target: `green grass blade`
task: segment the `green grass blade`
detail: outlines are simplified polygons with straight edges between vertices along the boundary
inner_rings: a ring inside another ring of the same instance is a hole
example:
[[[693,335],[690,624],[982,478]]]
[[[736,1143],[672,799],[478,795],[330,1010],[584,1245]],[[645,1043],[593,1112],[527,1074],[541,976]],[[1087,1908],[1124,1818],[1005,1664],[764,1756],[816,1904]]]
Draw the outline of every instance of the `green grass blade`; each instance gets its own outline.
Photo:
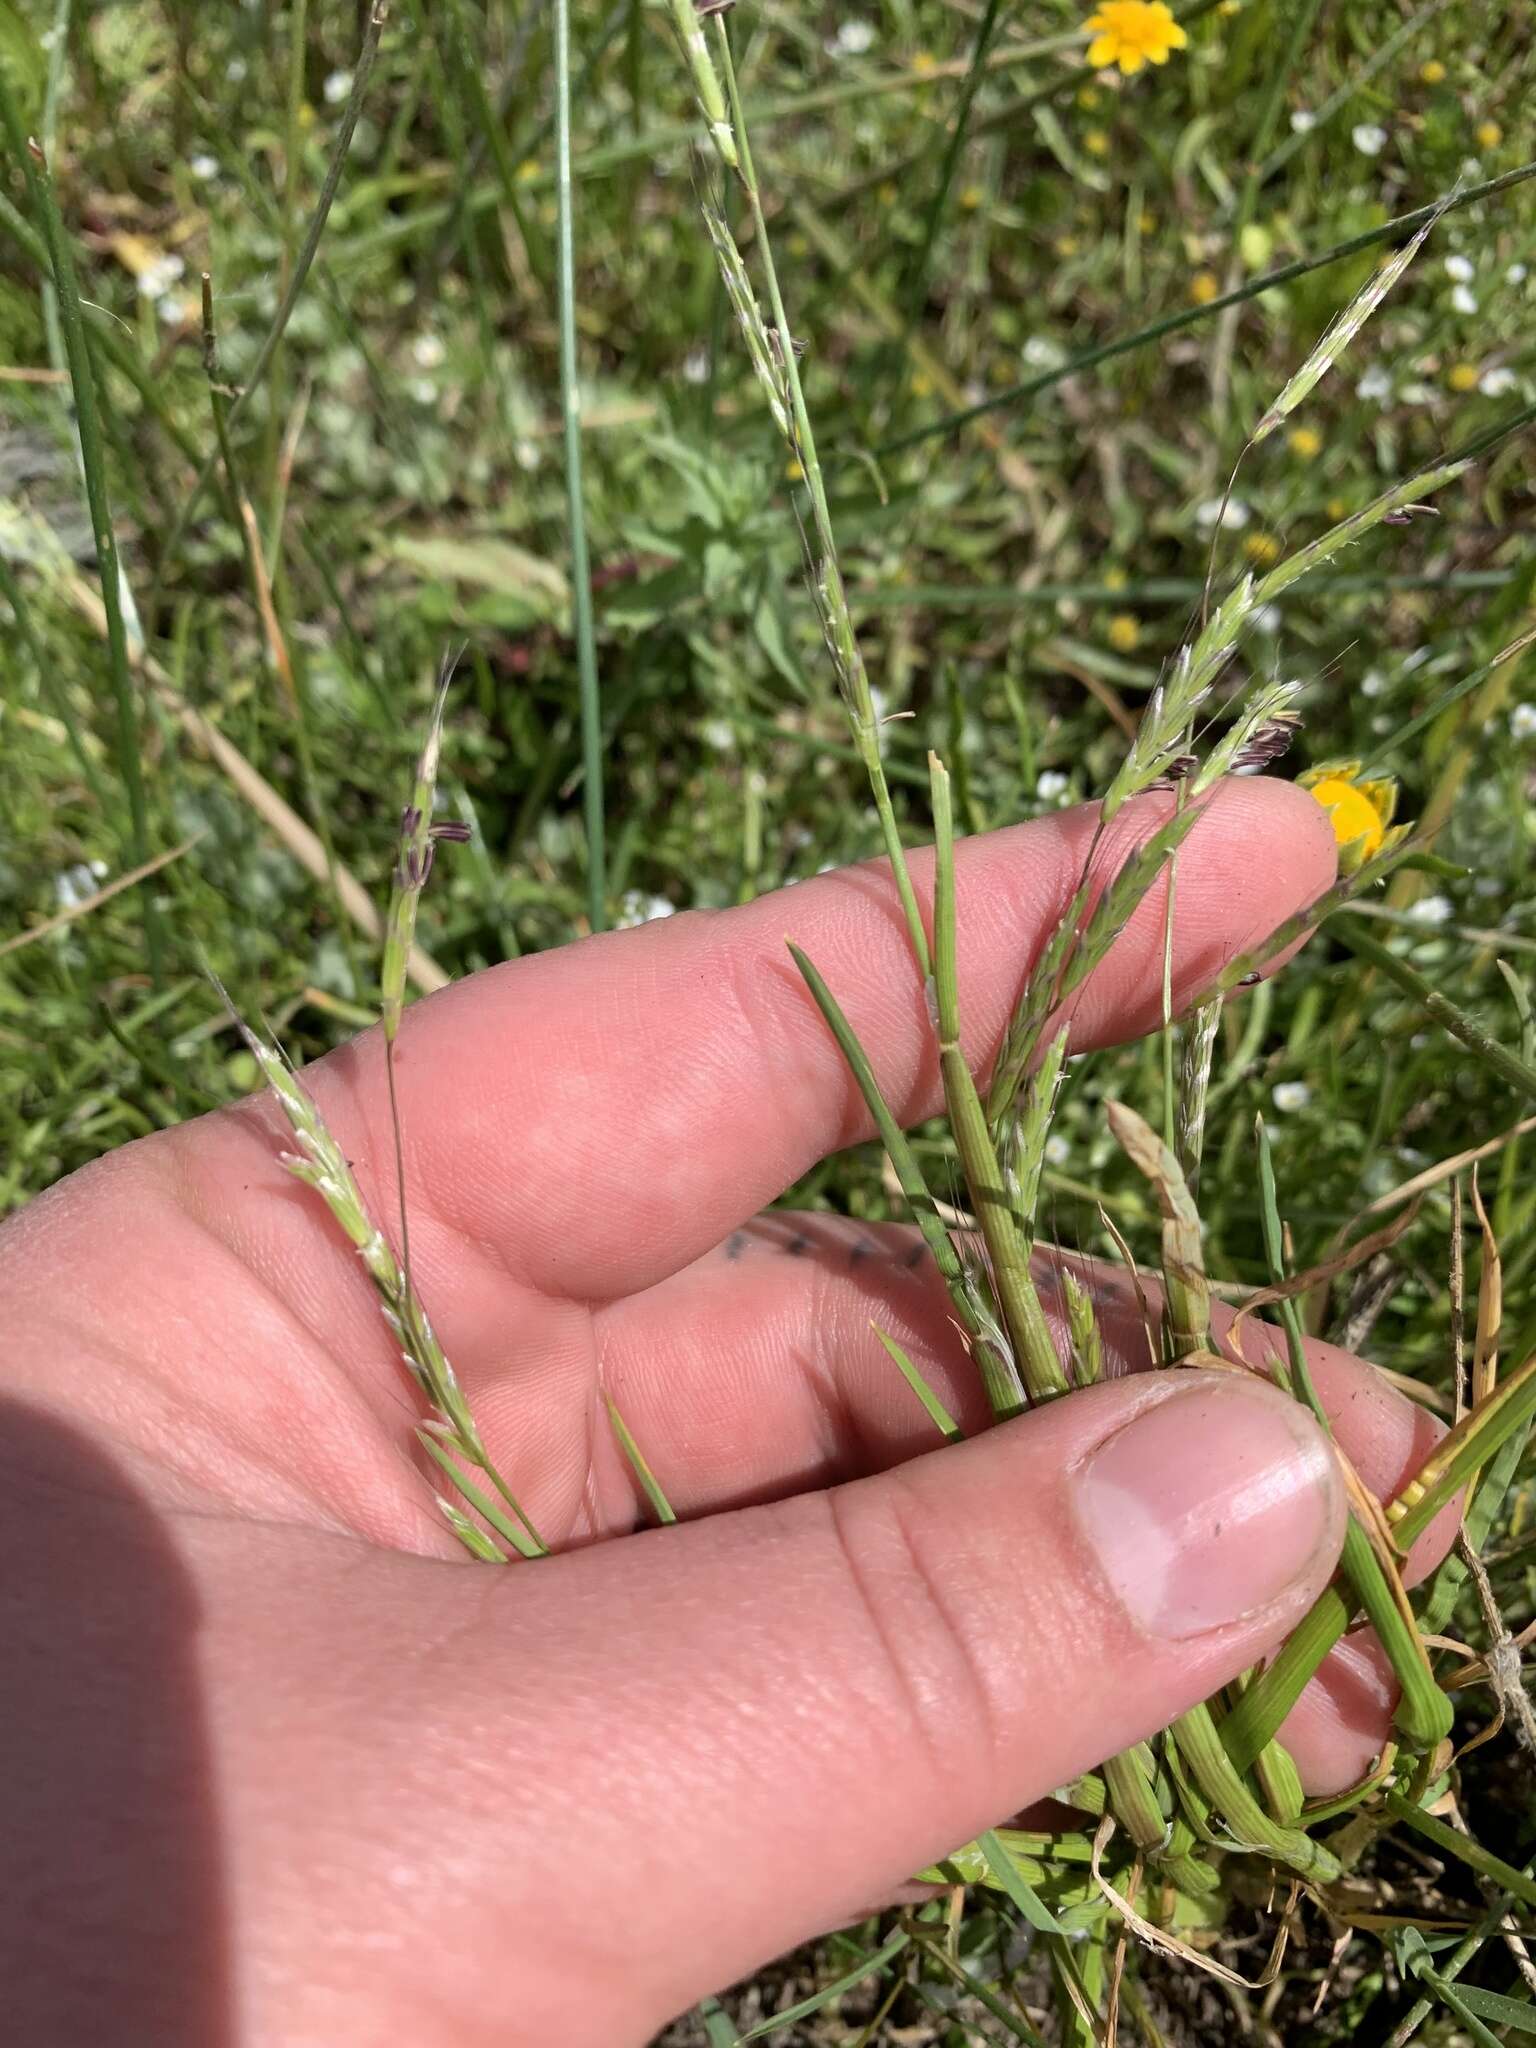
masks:
[[[1442,210],[1447,212],[1512,188],[1536,176],[1534,161],[1342,241],[1316,256],[1285,264],[1203,304],[1183,308],[1129,334],[1077,353],[1049,370],[887,441],[873,451],[879,458],[949,434],[994,411],[1020,404],[1101,363],[1135,351],[1182,330],[1365,250],[1411,233]]]
[[[911,1937],[903,1929],[895,1934],[874,1954],[809,1998],[755,2025],[739,2038],[743,2044],[765,2038],[787,2026],[794,2025],[822,2010],[849,1990],[884,1968],[909,1946]]]
[[[1008,1897],[1028,1923],[1042,1933],[1065,1937],[1066,1930],[1024,1877],[995,1830],[988,1830],[976,1837],[976,1844],[995,1883]]]
[[[141,757],[140,707],[130,668],[122,582],[108,480],[98,384],[83,318],[78,281],[48,163],[24,133],[4,70],[0,66],[0,118],[12,157],[23,170],[34,211],[41,223],[58,304],[75,407],[80,450],[107,631],[109,673],[115,709],[115,756],[128,803],[127,865],[142,867],[150,858],[148,812]],[[163,972],[163,934],[151,891],[143,894],[145,939],[153,981],[159,986]]]
[[[571,160],[570,0],[554,0],[556,123],[559,354],[574,626],[578,657],[587,874],[587,913],[592,932],[604,930],[607,921],[605,825],[601,714],[583,493],[580,400],[576,350],[574,203]]]
[[[622,1448],[661,1525],[676,1524],[677,1516],[610,1394],[605,1391],[604,1397],[611,1424]]]
[[[946,1440],[957,1441],[962,1440],[963,1432],[922,1376],[905,1351],[889,1334],[872,1324],[876,1336],[893,1360],[932,1421]]]

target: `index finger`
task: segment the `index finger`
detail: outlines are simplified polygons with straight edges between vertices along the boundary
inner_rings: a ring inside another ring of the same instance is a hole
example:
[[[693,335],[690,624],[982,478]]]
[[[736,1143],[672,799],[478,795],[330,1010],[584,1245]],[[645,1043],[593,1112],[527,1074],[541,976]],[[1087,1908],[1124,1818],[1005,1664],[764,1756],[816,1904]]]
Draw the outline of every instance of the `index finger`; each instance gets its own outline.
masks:
[[[829,1032],[784,951],[788,933],[819,966],[869,1053],[886,1098],[904,1124],[934,1113],[942,1099],[927,1010],[888,868],[883,861],[824,876],[734,910],[693,913],[492,968],[408,1011],[396,1049],[411,1209],[489,1252],[498,1267],[550,1295],[600,1301],[650,1285],[687,1264],[829,1153],[870,1135],[865,1108]],[[1087,856],[1106,880],[1165,815],[1172,799],[1153,796],[1126,807],[1095,848],[1096,811],[1091,806],[961,843],[957,858],[961,998],[968,1057],[980,1073],[989,1067],[1029,969],[1081,880]],[[1335,846],[1329,820],[1308,794],[1286,783],[1247,778],[1219,786],[1179,853],[1173,922],[1173,981],[1176,1005],[1322,892],[1334,878]],[[1160,1022],[1166,890],[1152,889],[1074,1005],[1073,1050],[1130,1039]],[[381,1038],[375,1031],[319,1062],[306,1078],[381,1216],[393,1213],[396,1199]],[[914,883],[925,904],[931,891],[931,851],[911,856]]]

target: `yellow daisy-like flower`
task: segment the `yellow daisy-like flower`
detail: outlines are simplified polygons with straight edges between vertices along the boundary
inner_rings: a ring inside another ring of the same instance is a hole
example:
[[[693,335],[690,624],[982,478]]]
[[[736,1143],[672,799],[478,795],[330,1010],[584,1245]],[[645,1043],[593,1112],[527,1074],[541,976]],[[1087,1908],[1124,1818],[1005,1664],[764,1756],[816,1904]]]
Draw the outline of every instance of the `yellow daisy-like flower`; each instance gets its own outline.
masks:
[[[1288,444],[1292,452],[1301,460],[1312,460],[1321,452],[1323,445],[1322,437],[1318,431],[1308,426],[1299,426],[1290,431]]]
[[[1446,383],[1453,392],[1464,393],[1474,390],[1478,382],[1480,373],[1478,365],[1470,362],[1458,362],[1450,367],[1446,374]]]
[[[1397,785],[1394,779],[1364,780],[1359,760],[1324,763],[1297,778],[1329,815],[1339,849],[1340,873],[1351,874],[1385,847],[1397,798]],[[1391,837],[1400,837],[1404,827]]]
[[[1503,141],[1503,131],[1500,124],[1493,120],[1485,120],[1476,127],[1475,139],[1480,147],[1487,149],[1494,149]]]
[[[1087,51],[1087,63],[1097,70],[1117,64],[1123,75],[1133,75],[1146,63],[1164,65],[1172,51],[1187,46],[1186,31],[1176,22],[1164,0],[1103,0],[1084,26],[1094,37]]]
[[[1135,650],[1140,640],[1140,628],[1138,620],[1131,613],[1118,613],[1108,621],[1106,636],[1111,647],[1118,652],[1129,653]]]
[[[1262,567],[1270,566],[1279,560],[1282,551],[1280,542],[1273,534],[1259,532],[1250,535],[1243,541],[1243,551],[1250,560]]]
[[[1419,73],[1420,80],[1426,85],[1433,86],[1443,83],[1447,75],[1446,66],[1439,59],[1429,59],[1421,65]]]
[[[1096,128],[1085,131],[1082,140],[1085,151],[1090,155],[1103,158],[1109,154],[1110,140],[1105,131]]]
[[[1212,303],[1220,292],[1220,281],[1213,272],[1206,270],[1198,271],[1191,279],[1189,286],[1189,296],[1194,303],[1201,305]]]

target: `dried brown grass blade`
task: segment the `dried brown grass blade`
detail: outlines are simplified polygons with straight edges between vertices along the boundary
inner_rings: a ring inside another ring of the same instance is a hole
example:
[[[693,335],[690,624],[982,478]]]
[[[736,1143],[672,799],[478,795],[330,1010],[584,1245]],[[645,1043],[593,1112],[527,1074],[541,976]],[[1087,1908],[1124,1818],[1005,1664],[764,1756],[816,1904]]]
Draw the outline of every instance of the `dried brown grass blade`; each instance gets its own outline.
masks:
[[[1245,1318],[1263,1308],[1304,1294],[1359,1266],[1396,1242],[1412,1225],[1418,1214],[1419,1204],[1416,1200],[1402,1217],[1348,1246],[1309,1270],[1289,1277],[1284,1281],[1257,1289],[1243,1302],[1228,1332],[1227,1339],[1242,1356],[1242,1323]]]
[[[184,732],[213,759],[245,802],[299,864],[320,883],[334,886],[336,896],[356,925],[374,942],[383,939],[383,920],[375,901],[348,868],[339,862],[331,869],[319,838],[234,745],[178,692],[162,665],[135,643],[129,646],[129,662],[149,679],[161,704],[178,720]],[[412,983],[425,994],[447,986],[448,976],[423,948],[413,946],[407,971]],[[79,577],[71,576],[64,581],[70,599],[103,638],[107,622],[99,596]]]
[[[183,857],[203,835],[198,833],[124,875],[117,877],[87,898],[62,910],[35,927],[31,927],[0,943],[0,958],[35,942],[89,914],[113,897]]]

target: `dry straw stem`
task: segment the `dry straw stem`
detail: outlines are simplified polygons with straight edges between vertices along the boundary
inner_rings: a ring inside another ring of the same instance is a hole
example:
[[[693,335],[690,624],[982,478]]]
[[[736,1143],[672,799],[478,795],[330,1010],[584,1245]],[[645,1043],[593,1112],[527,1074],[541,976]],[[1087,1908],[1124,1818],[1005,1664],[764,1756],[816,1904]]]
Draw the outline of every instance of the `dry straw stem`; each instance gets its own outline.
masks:
[[[38,941],[88,915],[112,898],[185,856],[204,835],[199,832],[126,874],[117,877],[87,898],[55,914],[36,926],[23,931],[0,943],[0,958]]]
[[[333,885],[342,908],[364,934],[378,942],[385,936],[383,922],[372,898],[346,866],[339,861],[331,872],[321,839],[224,734],[181,695],[162,666],[144,648],[131,647],[130,662],[151,682],[157,698],[195,744],[218,765],[237,793],[284,847],[317,882]],[[72,573],[63,578],[67,596],[100,634],[106,631],[105,614],[98,594]],[[424,994],[447,986],[448,975],[422,948],[413,945],[408,962],[409,979]]]

